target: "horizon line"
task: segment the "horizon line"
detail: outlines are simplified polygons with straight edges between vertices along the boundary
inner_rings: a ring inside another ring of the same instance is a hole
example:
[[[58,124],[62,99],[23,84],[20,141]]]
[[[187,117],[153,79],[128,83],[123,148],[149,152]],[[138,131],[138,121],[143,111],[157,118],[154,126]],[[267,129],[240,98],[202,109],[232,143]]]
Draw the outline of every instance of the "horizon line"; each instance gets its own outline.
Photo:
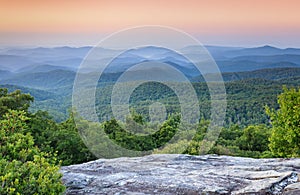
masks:
[[[27,49],[50,48],[64,48],[62,47],[71,48],[83,48],[87,47],[94,48],[98,46],[94,46],[87,44],[88,45],[81,44],[83,45],[74,45],[70,44],[60,45],[53,45],[49,44],[45,45],[44,44],[38,45],[19,45],[15,44],[13,45],[0,45],[0,49],[5,49],[22,48]],[[207,47],[218,47],[237,48],[245,49],[250,48],[260,48],[267,47],[280,49],[284,50],[285,49],[300,49],[300,45],[299,47],[285,47],[279,46],[272,44],[267,44],[245,45],[239,45],[215,44],[204,44],[200,46]],[[198,46],[196,45],[188,45],[188,46],[181,47],[183,48],[193,46]],[[107,49],[109,48],[105,48],[103,49]]]

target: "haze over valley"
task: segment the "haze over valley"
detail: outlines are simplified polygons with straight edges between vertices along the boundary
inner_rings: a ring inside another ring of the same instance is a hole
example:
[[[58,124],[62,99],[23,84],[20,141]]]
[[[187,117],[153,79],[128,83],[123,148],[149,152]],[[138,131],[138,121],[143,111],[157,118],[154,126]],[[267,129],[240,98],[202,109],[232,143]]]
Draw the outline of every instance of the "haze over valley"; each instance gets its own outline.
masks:
[[[32,48],[4,48],[0,50],[0,82],[2,87],[6,87],[11,91],[18,88],[22,89],[23,92],[32,94],[35,98],[35,103],[29,108],[33,111],[40,109],[49,111],[57,121],[63,121],[68,115],[68,111],[71,107],[71,99],[73,84],[78,68],[92,47],[69,47],[65,47],[43,48],[42,47]],[[236,116],[228,116],[227,121],[244,121],[248,118],[242,115],[241,113],[248,112],[250,105],[247,105],[247,97],[243,95],[253,90],[254,94],[263,91],[258,96],[253,97],[252,101],[258,99],[259,104],[272,104],[276,105],[276,96],[281,90],[282,85],[295,85],[299,84],[300,78],[300,49],[294,48],[290,48],[282,49],[266,45],[259,47],[251,48],[233,47],[205,46],[218,66],[226,83],[229,103],[229,111],[239,113],[239,118]],[[195,85],[201,85],[204,91],[206,86],[203,76],[187,58],[180,54],[180,52],[191,55],[196,52],[197,46],[188,46],[179,50],[178,53],[164,48],[154,47],[146,47],[128,50],[114,59],[104,71],[99,81],[103,87],[98,89],[109,88],[114,84],[124,71],[137,64],[145,62],[154,61],[168,64],[182,72]],[[81,70],[79,74],[84,74],[88,77],[98,71],[102,64],[103,59],[92,59],[94,66]],[[104,48],[95,48],[102,54],[109,56],[118,53],[118,51]],[[239,100],[245,108],[235,105],[234,96],[246,97]],[[206,92],[198,91],[199,99],[204,98],[207,102],[210,96],[202,97]],[[98,105],[107,106],[108,102],[99,100]],[[150,72],[153,67],[143,67]],[[259,114],[256,118],[266,119]],[[263,113],[263,107],[256,112]],[[204,71],[204,74],[215,74]],[[139,74],[138,70],[131,74]],[[264,92],[260,87],[267,89]],[[104,92],[108,95],[109,90]],[[135,101],[140,101],[138,97]],[[265,98],[265,102],[260,100]]]

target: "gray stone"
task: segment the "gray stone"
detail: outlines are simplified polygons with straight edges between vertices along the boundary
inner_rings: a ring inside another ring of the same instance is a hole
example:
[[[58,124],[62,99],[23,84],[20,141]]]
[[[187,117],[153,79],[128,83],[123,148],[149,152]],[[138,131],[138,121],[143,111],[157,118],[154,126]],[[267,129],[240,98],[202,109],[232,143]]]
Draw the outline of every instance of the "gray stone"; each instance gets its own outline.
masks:
[[[62,167],[63,181],[67,188],[67,194],[283,194],[299,194],[300,190],[298,174],[300,171],[300,159],[257,159],[236,157],[209,155],[198,156],[167,154],[157,154],[142,157],[128,158],[127,157],[112,159],[102,159],[82,164]]]
[[[300,182],[296,182],[298,183],[294,183],[289,185],[284,189],[284,193],[282,194],[287,195],[299,195],[300,193]]]

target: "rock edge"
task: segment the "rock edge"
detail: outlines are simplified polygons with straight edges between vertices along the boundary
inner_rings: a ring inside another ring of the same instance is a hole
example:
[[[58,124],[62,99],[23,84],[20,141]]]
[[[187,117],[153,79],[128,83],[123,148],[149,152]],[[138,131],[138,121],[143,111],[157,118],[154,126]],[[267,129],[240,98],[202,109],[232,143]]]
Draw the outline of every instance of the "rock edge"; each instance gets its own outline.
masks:
[[[298,173],[300,173],[300,159],[257,159],[237,157],[210,155],[194,156],[188,155],[166,154],[156,154],[147,156],[130,158],[126,157],[111,159],[101,159],[83,164],[67,166],[60,169],[63,174],[63,181],[67,188],[66,194],[127,194],[283,194],[299,194],[300,188]]]

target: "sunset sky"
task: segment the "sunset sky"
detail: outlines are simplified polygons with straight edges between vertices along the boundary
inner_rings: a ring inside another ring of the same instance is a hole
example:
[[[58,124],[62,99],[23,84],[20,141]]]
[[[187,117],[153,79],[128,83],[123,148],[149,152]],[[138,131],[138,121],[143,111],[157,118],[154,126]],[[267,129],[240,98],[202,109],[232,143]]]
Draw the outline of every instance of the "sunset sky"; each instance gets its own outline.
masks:
[[[191,34],[204,44],[238,46],[256,46],[268,44],[280,47],[300,47],[300,0],[294,0],[182,0],[75,0],[43,0],[0,0],[0,46],[12,46],[25,45],[29,46],[66,45],[74,46],[89,45],[95,45],[105,36],[122,29],[142,25],[163,25],[177,28]]]

